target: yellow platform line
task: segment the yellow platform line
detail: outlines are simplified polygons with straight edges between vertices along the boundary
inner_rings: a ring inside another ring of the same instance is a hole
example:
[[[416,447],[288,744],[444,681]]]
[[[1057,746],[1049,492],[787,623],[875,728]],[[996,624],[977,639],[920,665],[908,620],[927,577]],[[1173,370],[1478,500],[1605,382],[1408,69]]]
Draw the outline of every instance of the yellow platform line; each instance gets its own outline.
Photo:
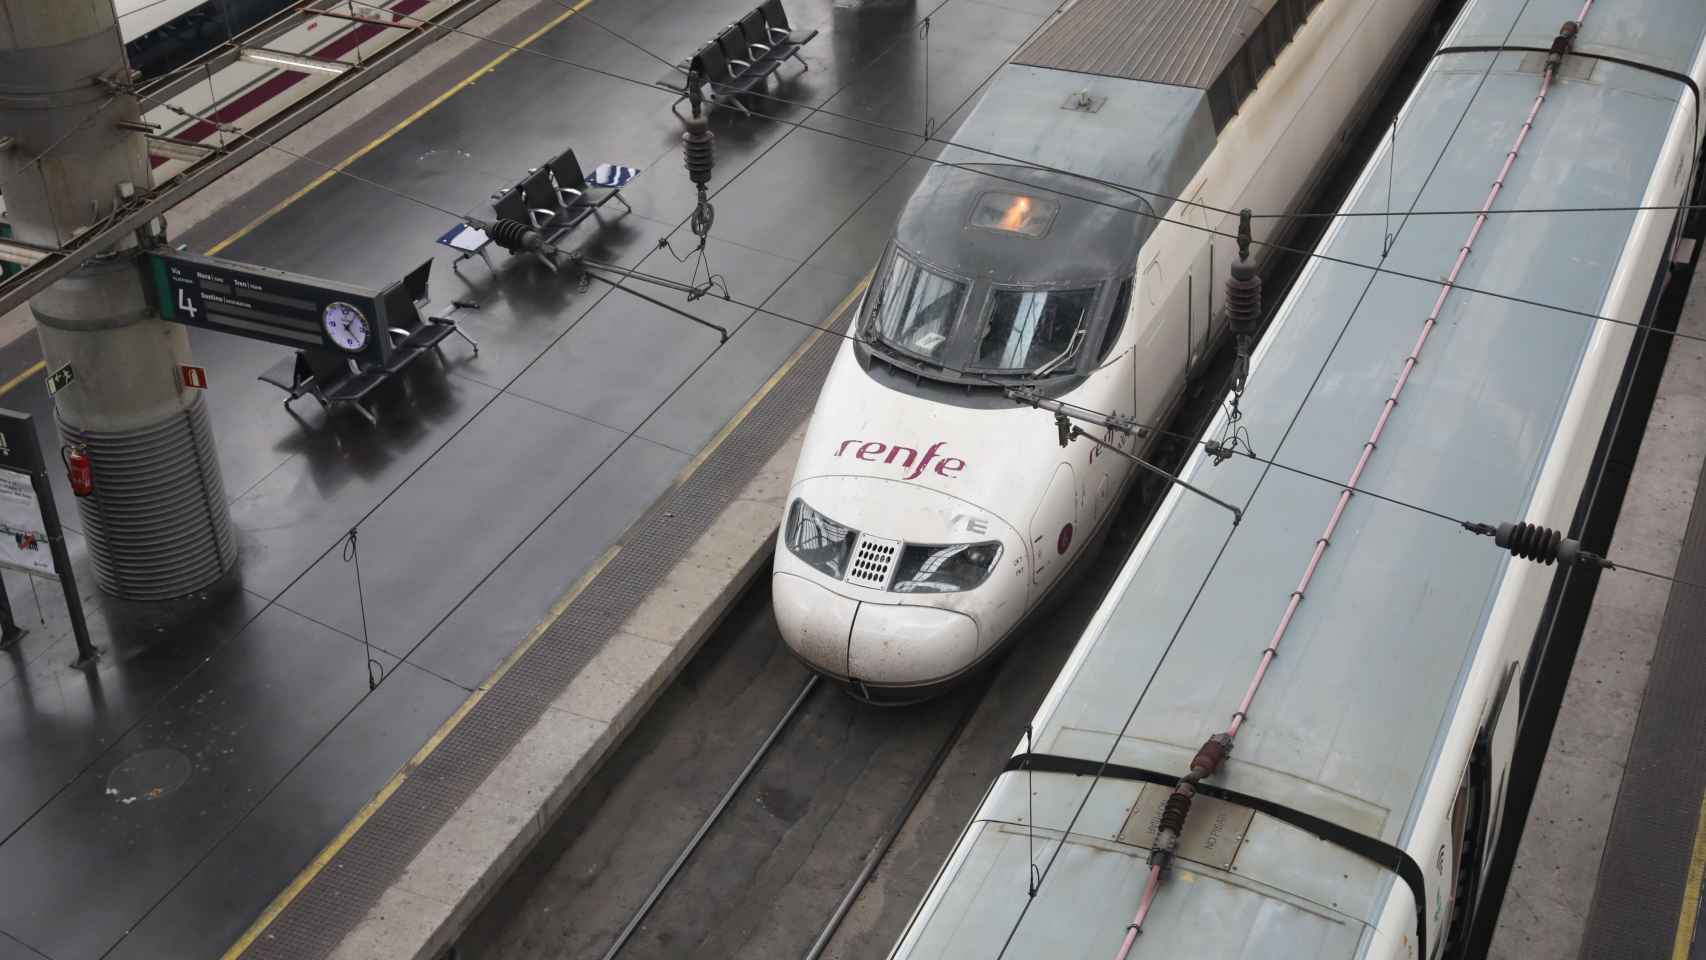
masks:
[[[236,960],[325,868],[407,779],[446,739],[486,694],[562,615],[571,604],[620,552],[622,542],[613,543],[575,583],[564,593],[518,647],[504,659],[490,677],[474,690],[388,782],[339,832],[275,899],[223,956],[222,960]],[[687,481],[827,331],[821,328],[814,330],[674,480],[674,488]],[[867,287],[871,278],[869,274],[837,305],[829,321],[831,326],[851,307]]]
[[[237,231],[209,248],[208,255],[216,255],[229,246],[324,183],[468,86],[561,24],[571,16],[590,4],[593,0],[580,0],[514,46],[506,50],[389,129],[341,161],[326,170],[299,190],[273,206]]]
[[[1697,913],[1702,891],[1702,883],[1706,876],[1706,795],[1703,795],[1693,842],[1691,858],[1683,893],[1683,899],[1671,954],[1672,960],[1687,960],[1690,950],[1697,919]]]
[[[685,467],[674,483],[678,487],[688,479],[790,371],[828,329],[816,327],[771,376]],[[867,289],[873,274],[868,272],[833,310],[829,322],[830,329]]]
[[[0,386],[0,396],[4,396],[30,378],[44,370],[46,366],[45,360],[39,360]]]

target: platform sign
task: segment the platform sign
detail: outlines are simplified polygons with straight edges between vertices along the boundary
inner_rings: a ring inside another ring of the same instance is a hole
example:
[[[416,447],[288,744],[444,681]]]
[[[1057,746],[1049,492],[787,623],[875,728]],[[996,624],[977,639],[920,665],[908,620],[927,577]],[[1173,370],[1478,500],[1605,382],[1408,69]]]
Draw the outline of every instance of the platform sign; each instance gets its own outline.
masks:
[[[145,259],[150,293],[162,318],[169,321],[299,348],[321,348],[367,361],[382,361],[388,352],[387,307],[396,308],[401,288],[398,282],[379,290],[237,262],[181,253],[149,253]],[[351,327],[366,336],[351,335]]]

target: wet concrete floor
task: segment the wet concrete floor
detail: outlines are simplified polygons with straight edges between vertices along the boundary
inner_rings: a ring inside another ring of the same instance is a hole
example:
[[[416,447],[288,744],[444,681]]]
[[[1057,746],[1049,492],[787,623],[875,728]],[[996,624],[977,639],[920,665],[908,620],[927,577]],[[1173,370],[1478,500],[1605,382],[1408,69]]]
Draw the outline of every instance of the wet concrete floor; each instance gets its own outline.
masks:
[[[218,956],[547,611],[553,601],[669,484],[693,455],[758,388],[810,329],[745,307],[648,290],[732,331],[726,345],[712,331],[598,283],[588,288],[527,261],[462,264],[463,281],[433,241],[462,212],[485,214],[487,196],[568,145],[589,165],[612,160],[646,169],[625,194],[635,208],[570,236],[591,256],[685,279],[695,266],[657,247],[663,237],[686,250],[691,197],[667,94],[645,85],[667,72],[659,61],[591,24],[592,19],[673,61],[750,6],[728,0],[647,0],[590,6],[351,163],[348,171],[412,198],[341,176],[330,179],[220,251],[220,255],[347,281],[380,284],[433,256],[433,300],[472,299],[481,307],[461,314],[481,353],[452,341],[446,373],[423,368],[381,402],[378,427],[298,401],[294,417],[256,376],[286,354],[278,347],[195,330],[195,357],[210,370],[208,402],[242,556],[238,570],[217,588],[180,602],[142,607],[99,596],[64,478],[54,477],[96,641],[108,651],[95,672],[76,672],[56,587],[5,574],[5,585],[30,634],[0,661],[0,958]],[[978,86],[1055,5],[1054,0],[950,0],[940,5],[788,0],[794,22],[823,31],[774,91],[803,105],[770,105],[773,118],[717,113],[716,223],[706,254],[738,300],[820,324],[868,269],[933,148],[919,136],[825,115],[823,109],[911,132],[930,118],[951,129]],[[338,545],[358,525],[367,630],[384,681],[370,691],[354,572]],[[48,450],[58,448],[39,375],[0,400],[35,414]],[[39,357],[31,337],[0,353],[0,374],[25,369]],[[920,18],[932,10],[927,107]],[[567,58],[642,81],[628,84],[567,65]],[[221,237],[190,234],[191,249],[206,250]],[[447,90],[461,75],[434,77]]]

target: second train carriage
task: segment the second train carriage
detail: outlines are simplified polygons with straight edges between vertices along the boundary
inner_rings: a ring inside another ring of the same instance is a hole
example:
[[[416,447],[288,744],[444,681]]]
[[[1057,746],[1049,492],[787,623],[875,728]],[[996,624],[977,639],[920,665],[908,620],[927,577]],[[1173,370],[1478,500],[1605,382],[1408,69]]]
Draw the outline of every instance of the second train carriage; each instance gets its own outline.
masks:
[[[1317,258],[1305,269],[1257,353],[1241,409],[1259,454],[1333,480],[1326,483],[1242,457],[1214,466],[1199,450],[1183,477],[1248,509],[1236,528],[1221,508],[1181,488],[1170,492],[1035,718],[1034,732],[993,786],[894,951],[893,958],[1116,957],[1145,892],[1161,806],[1207,736],[1225,729],[1286,609],[1388,396],[1471,231],[1479,210],[1520,134],[1523,142],[1362,476],[1361,488],[1464,519],[1566,525],[1580,502],[1634,334],[1665,272],[1680,223],[1674,210],[1695,183],[1701,128],[1695,90],[1706,81],[1706,7],[1694,0],[1591,0],[1578,34],[1527,133],[1551,45],[1584,0],[1470,0],[1400,116],[1396,153],[1389,144],[1369,164],[1319,251],[1395,274]],[[1556,569],[1513,558],[1447,520],[1353,494],[1307,585],[1227,760],[1203,785],[1131,957],[1429,959],[1455,955],[1482,892],[1483,868],[1497,840],[1529,657]]]

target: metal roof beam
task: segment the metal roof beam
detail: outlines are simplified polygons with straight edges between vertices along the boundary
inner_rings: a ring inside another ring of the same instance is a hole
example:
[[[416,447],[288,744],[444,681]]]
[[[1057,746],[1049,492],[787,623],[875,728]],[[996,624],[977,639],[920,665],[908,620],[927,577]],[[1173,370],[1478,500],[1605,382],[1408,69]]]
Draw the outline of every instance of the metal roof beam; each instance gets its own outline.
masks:
[[[66,248],[56,251],[20,273],[0,283],[0,316],[25,302],[90,259],[105,252],[140,227],[205,188],[268,147],[320,115],[447,32],[421,30],[366,64],[362,70],[348,72],[291,110],[236,140],[229,149],[212,155],[117,214],[99,230],[86,232],[72,239]],[[433,24],[457,27],[495,4],[498,0],[466,0]]]

